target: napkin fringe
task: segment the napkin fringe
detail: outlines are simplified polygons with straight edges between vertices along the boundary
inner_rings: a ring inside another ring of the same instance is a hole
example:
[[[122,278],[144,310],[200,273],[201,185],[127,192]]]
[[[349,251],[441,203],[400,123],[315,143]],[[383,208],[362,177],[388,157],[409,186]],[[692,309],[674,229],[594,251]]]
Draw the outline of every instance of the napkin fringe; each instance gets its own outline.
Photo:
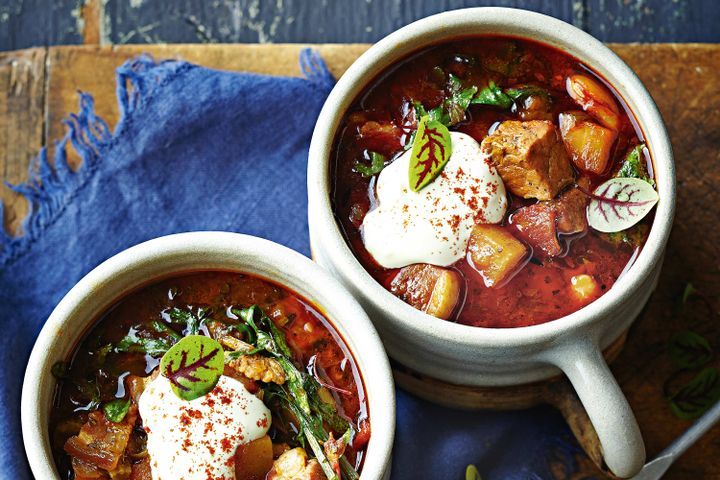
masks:
[[[185,62],[173,60],[157,61],[146,53],[126,62],[116,70],[116,92],[120,113],[120,120],[117,125],[115,135],[123,131],[131,119],[133,114],[138,110],[153,96],[154,92],[176,77],[180,73],[197,67],[195,65]]]
[[[116,93],[120,114],[120,118],[112,134],[105,120],[96,115],[92,96],[80,91],[79,113],[72,113],[63,122],[68,129],[64,137],[55,144],[53,162],[49,161],[47,148],[42,148],[29,167],[29,178],[26,182],[15,185],[5,182],[8,187],[26,198],[29,203],[29,211],[22,224],[22,233],[17,236],[10,235],[4,228],[0,228],[0,266],[5,265],[25,252],[47,226],[53,223],[78,192],[93,175],[106,152],[132,123],[136,113],[142,109],[158,90],[182,73],[198,67],[189,63],[175,60],[157,61],[147,55],[141,55],[124,63],[116,72]],[[299,60],[301,71],[307,80],[322,89],[330,90],[335,85],[335,80],[319,53],[307,47],[301,51]],[[82,159],[82,164],[74,171],[68,162],[67,152],[68,142]],[[4,225],[4,206],[0,201],[0,225]]]
[[[306,79],[321,88],[328,91],[334,87],[336,81],[318,51],[308,48],[304,48],[301,52],[299,58],[300,69]]]
[[[121,133],[132,123],[133,115],[144,106],[157,90],[182,72],[196,67],[185,62],[175,61],[157,62],[147,55],[142,55],[125,63],[116,71],[117,85],[116,92],[119,104],[120,118],[113,134],[104,120],[96,115],[92,96],[84,92],[79,92],[79,113],[70,113],[63,123],[67,128],[65,136],[55,143],[52,165],[49,160],[47,147],[42,148],[36,158],[31,161],[27,181],[16,185],[5,182],[8,187],[26,198],[29,204],[29,211],[22,224],[22,232],[17,236],[10,235],[5,229],[0,227],[0,266],[5,265],[22,254],[55,219],[93,175],[107,148],[116,142]],[[68,142],[82,159],[82,163],[76,171],[69,165],[67,154]],[[4,205],[0,201],[0,226],[4,224]]]
[[[29,204],[29,212],[22,223],[22,234],[14,238],[4,228],[0,229],[0,264],[5,264],[36,238],[39,231],[52,220],[68,201],[68,197],[82,185],[93,172],[99,159],[100,151],[112,138],[107,123],[95,114],[93,98],[86,93],[79,92],[80,98],[79,114],[71,114],[62,122],[69,129],[63,138],[55,144],[52,166],[46,148],[41,149],[39,154],[30,164],[27,182],[15,185],[5,182],[10,189],[26,198]],[[82,160],[82,165],[74,172],[68,161],[67,152],[69,142]],[[0,221],[4,221],[4,207],[0,203]]]

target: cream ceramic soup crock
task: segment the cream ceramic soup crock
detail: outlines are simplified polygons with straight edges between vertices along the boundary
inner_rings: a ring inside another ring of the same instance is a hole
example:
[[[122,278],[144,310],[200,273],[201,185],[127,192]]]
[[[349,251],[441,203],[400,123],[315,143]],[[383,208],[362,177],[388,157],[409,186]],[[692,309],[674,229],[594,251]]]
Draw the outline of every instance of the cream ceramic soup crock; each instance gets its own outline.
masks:
[[[394,387],[390,367],[377,332],[360,306],[339,283],[309,259],[296,252],[267,240],[241,234],[218,232],[195,232],[167,236],[145,242],[120,253],[101,264],[76,284],[52,312],[38,338],[30,357],[22,391],[21,416],[24,445],[33,474],[38,479],[59,479],[51,452],[48,422],[56,383],[51,374],[51,367],[55,362],[66,359],[78,341],[100,314],[123,295],[148,282],[182,272],[218,269],[250,273],[276,282],[307,299],[320,309],[342,337],[355,359],[364,382],[372,431],[361,473],[363,479],[389,479],[391,455],[395,426],[395,406]]]
[[[391,357],[400,364],[424,375],[452,384],[479,387],[520,385],[548,379],[562,372],[569,378],[584,406],[597,433],[607,467],[618,477],[629,477],[639,471],[645,460],[644,444],[635,417],[600,352],[627,330],[648,299],[656,284],[672,223],[675,199],[675,173],[670,142],[663,122],[654,102],[635,74],[618,56],[596,39],[565,22],[529,11],[501,8],[474,8],[446,12],[417,21],[389,35],[373,46],[348,69],[329,96],[320,114],[311,143],[308,169],[309,219],[312,249],[315,259],[334,274],[359,300],[375,324]],[[346,244],[332,211],[330,154],[337,129],[347,108],[370,81],[394,62],[424,47],[447,40],[475,34],[502,34],[535,40],[558,48],[577,58],[605,78],[619,93],[638,121],[652,156],[660,199],[648,240],[633,264],[605,295],[573,314],[541,325],[508,329],[475,328],[437,319],[415,309],[389,293],[367,273]]]

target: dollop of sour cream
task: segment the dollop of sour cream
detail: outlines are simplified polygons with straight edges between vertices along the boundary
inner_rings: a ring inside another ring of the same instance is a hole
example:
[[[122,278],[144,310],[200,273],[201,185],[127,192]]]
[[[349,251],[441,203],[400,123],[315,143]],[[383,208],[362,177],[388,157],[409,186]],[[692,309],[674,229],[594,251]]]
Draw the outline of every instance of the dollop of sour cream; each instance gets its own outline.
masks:
[[[159,375],[146,387],[139,399],[139,411],[147,437],[147,447],[151,462],[152,480],[206,480],[210,478],[221,480],[235,480],[234,456],[238,446],[261,437],[267,433],[271,420],[271,413],[261,400],[249,392],[242,383],[230,377],[222,376],[214,389],[206,395],[191,401],[182,400],[173,393],[169,379]]]
[[[379,175],[376,188],[377,207],[366,214],[362,226],[363,241],[366,249],[380,265],[386,268],[397,268],[416,263],[425,263],[441,266],[451,265],[465,256],[470,233],[475,223],[497,223],[502,220],[507,209],[507,199],[503,182],[491,161],[481,153],[480,145],[470,136],[459,132],[451,132],[452,152],[450,159],[436,179],[418,192],[412,191],[409,186],[408,172],[411,150],[407,151],[384,169]]]

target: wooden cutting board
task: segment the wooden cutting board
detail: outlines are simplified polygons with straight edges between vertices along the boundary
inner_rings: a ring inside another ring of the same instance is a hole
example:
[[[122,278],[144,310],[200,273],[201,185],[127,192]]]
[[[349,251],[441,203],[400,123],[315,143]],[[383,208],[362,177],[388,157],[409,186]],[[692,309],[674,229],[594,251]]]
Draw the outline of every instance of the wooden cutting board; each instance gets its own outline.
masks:
[[[720,67],[720,45],[684,44],[610,45],[638,74],[656,101],[666,122],[672,140],[677,168],[678,188],[677,215],[659,285],[642,315],[630,331],[626,345],[613,364],[613,369],[637,416],[651,458],[689,426],[690,422],[674,417],[665,396],[689,377],[675,366],[668,352],[668,343],[677,332],[689,329],[703,335],[717,352],[720,348],[720,219],[716,209],[720,202],[720,89],[717,84]],[[0,174],[11,183],[27,179],[27,166],[40,148],[60,138],[64,131],[61,121],[67,113],[77,110],[77,89],[94,95],[97,112],[112,125],[119,117],[115,93],[114,69],[126,59],[146,52],[157,58],[180,58],[214,68],[281,75],[299,76],[297,60],[301,45],[136,45],[116,47],[81,46],[32,49],[0,54]],[[720,427],[715,427],[666,474],[668,479],[701,479],[720,478]],[[316,45],[333,72],[338,77],[368,45]],[[24,201],[2,186],[1,197],[6,205],[5,226],[17,232],[27,209]],[[582,474],[568,475],[561,471],[556,474],[557,479],[576,479],[602,476],[590,461],[579,457]],[[683,303],[683,294],[689,282],[703,295],[693,294]],[[720,368],[720,357],[716,353],[711,364]]]

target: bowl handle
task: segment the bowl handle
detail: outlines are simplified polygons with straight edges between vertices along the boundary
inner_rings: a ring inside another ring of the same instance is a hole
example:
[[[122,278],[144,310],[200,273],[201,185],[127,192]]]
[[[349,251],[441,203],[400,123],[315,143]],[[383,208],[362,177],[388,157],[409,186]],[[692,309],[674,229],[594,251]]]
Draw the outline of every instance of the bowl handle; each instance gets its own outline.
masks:
[[[566,343],[559,349],[554,351],[551,361],[566,374],[578,395],[598,436],[602,450],[604,462],[613,474],[621,478],[628,478],[638,473],[644,464],[646,456],[644,443],[635,417],[625,397],[605,360],[597,343],[589,339],[584,339]]]

